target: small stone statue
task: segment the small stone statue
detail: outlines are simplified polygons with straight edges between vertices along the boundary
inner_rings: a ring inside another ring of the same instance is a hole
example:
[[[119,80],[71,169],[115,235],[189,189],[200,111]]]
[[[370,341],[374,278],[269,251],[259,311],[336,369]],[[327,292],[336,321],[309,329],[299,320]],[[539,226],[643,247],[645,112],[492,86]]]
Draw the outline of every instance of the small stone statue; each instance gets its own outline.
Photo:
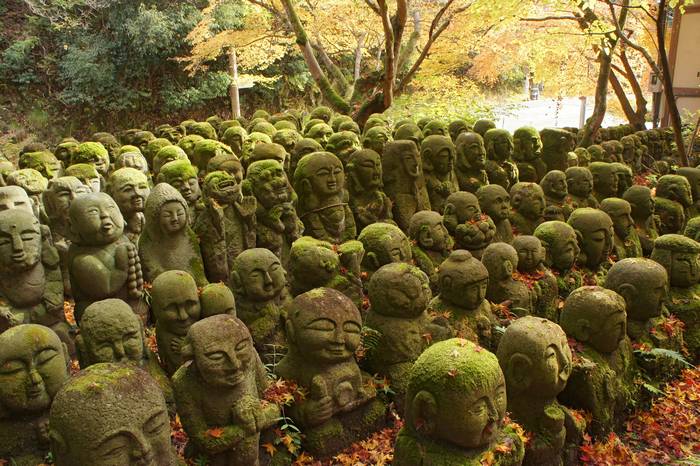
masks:
[[[19,209],[24,210],[34,215],[35,212],[33,203],[27,194],[25,190],[18,186],[0,186],[0,211],[2,211],[16,208]]]
[[[306,155],[311,154],[309,153],[324,151],[321,145],[313,139],[307,138],[303,138],[298,141],[291,152],[290,163],[288,174],[291,179],[293,179],[295,171],[299,161]]]
[[[493,242],[503,242],[510,243],[513,239],[513,233],[511,224],[509,219],[511,214],[510,196],[506,190],[500,185],[488,185],[480,188],[476,193],[482,211],[492,219],[496,227],[496,233]]]
[[[406,423],[396,438],[393,466],[445,465],[462,466],[484,464],[488,455],[490,463],[502,465],[520,465],[524,455],[523,441],[516,433],[512,425],[503,427],[507,403],[505,380],[496,356],[471,342],[457,338],[437,343],[426,350],[417,360],[410,372],[406,400]],[[500,444],[509,445],[505,450],[496,448]]]
[[[261,248],[253,248],[242,252],[234,261],[231,276],[231,287],[234,291],[236,298],[237,315],[246,325],[250,330],[256,350],[268,362],[274,363],[274,356],[284,354],[285,342],[283,332],[282,309],[288,300],[286,272],[280,263],[280,259],[267,249]]]
[[[183,271],[170,270],[160,274],[153,282],[151,291],[152,303],[152,310],[156,323],[156,338],[159,356],[167,374],[171,376],[184,361],[182,353],[183,341],[191,325],[201,318],[201,309],[197,286],[192,276]]]
[[[683,230],[686,223],[686,218],[683,206],[679,203],[666,198],[657,196],[653,198],[654,204],[655,219],[657,223],[657,230],[659,235],[674,234],[680,234]]]
[[[148,313],[146,303],[142,301],[143,289],[143,280],[140,262],[136,246],[124,234],[124,221],[116,202],[107,193],[89,193],[77,197],[72,203],[69,210],[70,229],[73,240],[68,252],[68,266],[75,304],[74,314],[78,324],[85,308],[93,302],[109,298],[116,298],[125,300],[145,323]]]
[[[423,174],[423,167],[417,146],[411,141],[404,140],[387,143],[382,154],[382,162],[384,190],[393,203],[393,218],[402,230],[407,230],[412,216],[417,211],[431,209],[430,202]]]
[[[205,455],[208,464],[212,466],[258,466],[260,431],[274,425],[281,415],[279,406],[262,402],[263,394],[268,385],[266,372],[253,346],[253,342],[246,326],[233,315],[216,315],[195,323],[188,332],[183,349],[183,357],[187,362],[172,377],[178,411],[195,455]],[[214,428],[222,433],[216,436],[209,435]]]
[[[519,181],[519,173],[516,164],[512,161],[513,149],[514,148],[512,136],[507,130],[494,128],[487,131],[484,137],[485,146],[487,155],[487,160],[485,169],[488,175],[489,183],[493,184],[497,184],[508,190]]]
[[[493,243],[484,251],[481,261],[488,271],[489,280],[485,298],[496,304],[507,304],[514,314],[521,316],[532,314],[534,307],[535,293],[524,283],[515,279],[513,275],[517,271],[518,263],[518,252],[508,243]]]
[[[241,190],[241,183],[229,173],[221,171],[216,171],[208,174],[204,180],[205,207],[197,218],[193,229],[199,238],[207,278],[211,282],[228,282],[233,261],[241,252],[256,245],[256,234],[255,230],[257,202],[254,196],[244,194]]]
[[[46,216],[43,205],[42,199],[42,195],[48,186],[48,180],[41,175],[38,171],[29,168],[17,170],[10,173],[7,177],[6,181],[9,186],[18,186],[26,192],[32,202],[35,216],[42,221],[46,222]]]
[[[367,129],[366,127],[362,141],[363,148],[374,150],[382,156],[387,143],[392,142],[391,134],[388,128],[382,125],[380,125]]]
[[[479,188],[488,184],[488,177],[485,170],[486,162],[486,151],[484,145],[483,139],[478,133],[470,132],[460,133],[455,142],[456,152],[455,172],[460,190],[475,193]]]
[[[377,270],[384,265],[394,262],[400,262],[411,263],[413,257],[412,250],[409,239],[403,231],[394,225],[386,223],[375,223],[367,226],[359,234],[358,239],[362,244],[364,248],[364,256],[362,262],[362,271],[368,274],[368,278]]]
[[[329,137],[326,146],[326,150],[334,154],[340,159],[344,166],[347,166],[350,157],[353,153],[362,149],[358,135],[351,131],[341,131],[333,134]]]
[[[514,235],[532,235],[536,227],[544,221],[543,214],[545,206],[545,200],[543,191],[541,187],[535,183],[519,182],[510,187],[510,195],[512,210],[510,217],[510,221],[512,226]]]
[[[686,219],[690,218],[689,213],[693,205],[693,201],[691,187],[688,179],[680,175],[663,175],[658,181],[656,188],[656,199],[665,199],[682,206],[683,213]],[[678,232],[679,234],[685,226],[684,222]],[[678,208],[677,205],[674,210]]]
[[[593,195],[599,203],[604,199],[610,197],[616,197],[618,193],[618,180],[615,168],[611,163],[601,162],[593,162],[588,167],[593,177]]]
[[[204,203],[202,200],[202,193],[197,174],[197,168],[186,160],[177,160],[166,163],[162,166],[157,178],[157,183],[166,183],[177,189],[188,204],[188,216],[191,226],[195,221],[200,211],[204,210]],[[242,173],[239,181],[242,177]]]
[[[558,295],[558,289],[557,280],[553,274],[545,265],[546,251],[539,239],[535,236],[522,235],[515,238],[512,244],[517,253],[518,258],[516,279],[524,283],[533,293],[533,314],[542,317],[552,320],[558,319],[556,302]]]
[[[108,175],[110,167],[109,151],[99,142],[82,142],[76,149],[71,158],[70,165],[74,164],[85,163],[94,165],[100,176],[104,178]]]
[[[559,400],[567,406],[577,409],[582,409],[592,414],[592,421],[589,431],[596,437],[602,437],[622,422],[624,414],[632,408],[632,403],[636,396],[636,366],[630,342],[626,335],[626,323],[625,300],[615,292],[596,286],[584,286],[572,292],[565,302],[561,315],[560,324],[569,338],[574,340],[573,370],[566,386],[559,396]]]
[[[539,224],[533,235],[538,238],[545,249],[545,264],[556,277],[559,297],[564,300],[573,290],[583,286],[583,277],[576,267],[576,262],[580,252],[576,232],[569,224],[559,221],[550,221]],[[550,320],[559,321],[558,317]]]
[[[626,200],[614,197],[603,200],[600,205],[600,210],[608,214],[613,223],[613,229],[614,233],[612,254],[616,260],[637,257],[642,257],[642,250],[640,241],[636,230],[634,221],[631,216],[631,206]]]
[[[519,181],[538,183],[548,171],[546,163],[541,158],[543,146],[539,132],[533,127],[529,126],[525,126],[515,130],[513,137],[514,150],[513,151],[513,159],[516,163],[519,173]]]
[[[153,282],[158,275],[169,270],[182,270],[192,275],[198,286],[204,286],[207,282],[198,238],[190,227],[188,208],[188,204],[177,189],[166,183],[160,183],[154,187],[146,201],[145,210],[145,229],[139,240],[139,253],[144,277],[146,281]]]
[[[650,255],[653,248],[653,242],[658,237],[658,233],[654,216],[655,210],[655,204],[652,195],[651,189],[645,186],[636,185],[629,188],[624,194],[623,199],[630,203],[631,211],[631,215],[634,222],[634,227],[639,238],[643,254],[646,258]]]
[[[177,460],[170,442],[170,421],[164,397],[159,386],[146,372],[131,365],[100,363],[89,367],[68,381],[57,394],[51,409],[49,434],[55,466],[112,465],[124,465],[147,464],[155,466],[176,466]]]
[[[356,228],[353,215],[346,201],[347,196],[344,188],[345,184],[345,173],[341,162],[334,154],[327,152],[316,152],[306,156],[300,160],[294,173],[294,188],[299,197],[297,206],[299,217],[304,223],[306,235],[337,244],[355,238],[356,234]]]
[[[567,222],[576,232],[579,243],[580,252],[578,258],[578,263],[584,276],[584,285],[594,285],[602,281],[611,263],[609,258],[614,242],[613,222],[606,213],[600,210],[589,208],[581,208],[574,211]]]
[[[414,263],[428,276],[433,287],[437,284],[437,268],[449,255],[452,250],[454,242],[450,236],[448,231],[444,224],[442,215],[434,211],[426,211],[418,211],[411,219],[408,232],[412,245],[412,255]]]
[[[565,171],[568,195],[571,199],[573,209],[585,207],[597,208],[599,203],[593,195],[593,176],[590,170],[586,167],[570,167]]]
[[[221,282],[206,285],[201,289],[200,296],[201,320],[215,315],[224,314],[236,317],[236,305],[234,296],[232,290],[225,284]]]
[[[49,180],[62,176],[62,172],[63,168],[61,162],[50,151],[40,151],[36,152],[29,152],[20,155],[18,165],[20,169],[29,168],[36,170],[45,178]]]
[[[141,172],[132,168],[123,168],[114,172],[110,175],[107,187],[107,191],[117,204],[126,222],[124,234],[135,244],[138,244],[138,239],[143,229],[145,219],[143,214],[146,200],[150,193],[150,188],[147,177]]]
[[[566,130],[557,128],[546,128],[539,132],[543,144],[542,153],[542,159],[547,167],[547,171],[554,170],[565,171],[567,168],[568,152],[574,149],[575,145],[575,137]]]
[[[383,192],[383,181],[381,160],[379,154],[370,149],[363,149],[355,152],[348,157],[345,168],[347,175],[347,182],[350,199],[349,204],[355,218],[357,229],[361,230],[368,225],[377,222],[392,220],[392,203],[388,196]]]
[[[0,413],[0,457],[19,466],[33,466],[44,462],[44,458],[49,451],[49,435],[48,414],[53,399],[61,387],[69,378],[68,368],[70,359],[66,348],[52,330],[44,326],[31,324],[17,326],[0,334]]]
[[[691,195],[693,203],[687,210],[689,219],[700,215],[700,168],[685,167],[681,167],[675,172],[679,175],[684,177],[688,180],[691,190]]]
[[[372,384],[368,384],[368,376],[361,372],[354,358],[354,353],[360,343],[362,323],[360,313],[352,301],[340,292],[327,288],[318,288],[295,297],[288,310],[286,329],[289,350],[274,370],[282,378],[295,381],[308,392],[308,397],[294,405],[287,411],[294,422],[306,435],[301,445],[317,459],[328,458],[338,451],[381,427],[384,422],[385,404],[376,398],[376,390]]]
[[[493,241],[496,235],[496,226],[489,216],[482,214],[477,197],[470,192],[458,191],[447,198],[444,211],[443,220],[448,231],[455,241],[455,248],[468,250],[476,259],[480,259],[484,249]]]
[[[622,163],[616,162],[612,164],[613,166],[618,180],[617,197],[622,197],[624,193],[627,189],[633,185],[633,173],[630,167]]]
[[[66,168],[64,172],[64,176],[73,176],[77,178],[88,188],[90,192],[96,193],[101,192],[103,183],[104,183],[93,164],[75,164]]]
[[[569,196],[566,177],[564,172],[557,170],[553,170],[546,173],[539,183],[543,191],[547,208],[556,208],[560,210],[563,217],[562,221],[566,221],[575,208],[573,199]]]
[[[506,329],[499,344],[497,355],[506,380],[508,407],[515,421],[521,424],[526,431],[532,434],[530,442],[526,445],[524,465],[551,465],[574,464],[578,461],[578,448],[581,442],[584,426],[574,418],[569,410],[558,403],[556,397],[565,387],[572,371],[572,355],[568,345],[566,335],[560,326],[549,320],[532,316],[526,316],[515,321]]]
[[[454,171],[455,155],[455,147],[451,140],[448,136],[432,135],[425,138],[421,145],[421,157],[423,165],[423,170],[427,189],[432,210],[439,213],[443,212],[446,198],[452,193],[459,190],[459,185]]]

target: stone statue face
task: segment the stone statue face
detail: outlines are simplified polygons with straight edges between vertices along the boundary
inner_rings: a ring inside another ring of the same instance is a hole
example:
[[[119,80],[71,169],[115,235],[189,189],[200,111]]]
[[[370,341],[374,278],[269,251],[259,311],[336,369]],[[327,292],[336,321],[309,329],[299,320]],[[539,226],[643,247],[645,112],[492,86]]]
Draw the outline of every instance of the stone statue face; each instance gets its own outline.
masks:
[[[68,358],[63,345],[56,334],[47,327],[31,324],[11,328],[0,336],[0,405],[10,412],[20,415],[30,413],[39,413],[48,409],[53,398],[61,386],[68,378],[67,364]]]
[[[581,249],[585,254],[587,258],[587,263],[592,266],[604,262],[610,253],[612,246],[612,238],[611,229],[607,228],[602,228],[592,231],[583,233],[582,240]]]
[[[463,251],[453,251],[450,257],[441,264],[439,273],[440,287],[440,296],[448,302],[457,304],[468,309],[476,309],[485,299],[489,279],[487,269],[480,261]]]
[[[545,194],[555,199],[563,199],[568,193],[566,178],[565,174],[562,172],[555,172],[547,175],[545,180],[540,183]]]
[[[454,207],[454,214],[460,224],[471,220],[478,220],[482,213],[479,205],[478,200],[475,196],[466,197],[466,196],[454,202],[448,199],[448,203]]]
[[[524,217],[530,219],[537,219],[541,218],[546,204],[543,193],[537,185],[533,185],[531,189],[525,189],[521,190],[520,196],[522,196],[516,211]]]
[[[264,207],[269,209],[276,205],[289,201],[290,197],[288,180],[285,172],[281,164],[277,163],[263,170],[255,178],[253,185],[253,190],[256,198]]]
[[[596,191],[600,193],[609,194],[613,196],[617,193],[618,183],[618,179],[616,173],[612,167],[606,167],[607,169],[599,171],[594,177],[594,187]]]
[[[177,233],[186,227],[188,223],[187,218],[187,212],[181,203],[176,201],[169,201],[162,206],[158,215],[161,230],[166,233]]]
[[[671,264],[669,274],[670,283],[674,286],[685,287],[698,283],[700,280],[700,255],[689,252],[672,252]]]
[[[533,236],[522,235],[515,238],[513,242],[513,246],[516,250],[518,254],[518,269],[522,271],[531,272],[537,271],[538,266],[545,260],[545,251],[539,239]]]
[[[439,251],[444,251],[448,249],[450,242],[450,235],[442,220],[441,216],[438,215],[434,217],[426,220],[420,227],[421,233],[419,233],[417,239],[421,247],[422,247],[428,250]]]
[[[5,275],[14,272],[21,272],[31,268],[40,262],[41,258],[42,244],[41,229],[38,221],[33,215],[23,210],[15,209],[0,212],[0,265]]]
[[[457,163],[460,168],[467,169],[471,168],[472,169],[482,170],[485,168],[486,158],[486,152],[482,138],[477,133],[469,133],[469,137],[465,137],[464,145],[458,146],[462,149],[458,149]]]
[[[423,281],[414,273],[406,271],[400,275],[400,285],[396,286],[396,282],[386,281],[382,297],[383,307],[378,313],[384,315],[396,317],[409,318],[416,317],[424,312],[432,295],[427,278]],[[381,276],[376,273],[372,277],[381,280]]]
[[[359,311],[349,300],[337,300],[337,306],[309,306],[301,310],[291,321],[294,331],[294,341],[298,352],[313,362],[319,364],[336,364],[352,359],[356,349],[360,344],[362,323]],[[329,289],[323,289],[323,293],[330,293]],[[313,290],[309,294],[320,290]]]
[[[241,184],[231,175],[226,172],[220,171],[210,173],[205,179],[204,184],[206,195],[215,199],[221,203],[228,204],[238,201],[241,197]]]
[[[115,201],[105,193],[92,193],[77,197],[71,205],[70,212],[71,229],[77,234],[81,245],[104,245],[113,243],[122,236],[124,227],[124,219]]]
[[[441,150],[437,154],[433,154],[432,161],[433,168],[437,174],[442,175],[448,175],[452,171],[453,167],[453,152],[449,149],[446,148]]]
[[[333,133],[332,128],[328,125],[324,123],[320,123],[313,126],[308,132],[307,137],[316,140],[321,146],[325,148],[328,142],[328,140]]]
[[[345,182],[345,176],[342,164],[337,157],[330,157],[323,155],[318,155],[307,167],[308,179],[310,183],[312,192],[322,198],[328,197],[339,194],[343,190]]]
[[[596,319],[593,327],[591,331],[591,336],[589,342],[594,349],[603,353],[609,353],[617,349],[620,343],[624,338],[626,334],[626,311],[624,305],[618,305],[610,309],[606,309],[607,312],[601,314],[599,319]]]
[[[408,239],[405,235],[401,234],[397,231],[389,230],[383,238],[386,241],[383,241],[380,250],[375,251],[382,264],[392,262],[407,262],[412,256],[411,247]]]
[[[606,208],[605,211],[610,217],[613,222],[613,228],[616,235],[622,239],[626,239],[630,234],[634,226],[634,222],[631,216],[631,208],[628,203],[617,203],[611,208]]]
[[[61,163],[54,155],[49,152],[38,152],[25,157],[26,158],[21,157],[20,162],[24,161],[25,168],[31,168],[38,171],[43,176],[48,179],[52,179],[58,176],[62,169]]]
[[[342,160],[347,161],[350,156],[356,151],[362,148],[358,135],[350,131],[345,131],[340,133],[336,133],[331,136],[328,141],[328,148],[332,152]]]
[[[108,299],[88,306],[81,322],[81,337],[83,341],[83,347],[91,364],[107,362],[141,364],[144,358],[144,344],[142,327],[138,317],[127,304],[115,299]]]
[[[90,190],[76,178],[64,177],[60,179],[63,182],[51,182],[48,189],[44,194],[47,213],[50,218],[62,219],[64,220],[68,218],[69,210],[71,203],[78,195],[87,193]]]
[[[495,160],[500,161],[504,161],[510,159],[513,153],[514,148],[512,138],[507,134],[498,134],[494,139],[493,144]]]
[[[145,176],[139,177],[125,177],[117,182],[111,189],[112,196],[122,212],[126,215],[136,212],[143,212],[146,199],[150,193],[150,188],[148,182]]]
[[[593,189],[593,177],[589,170],[579,170],[571,171],[567,170],[567,187],[569,193],[582,198],[587,198],[591,193]]]
[[[507,192],[503,188],[499,186],[500,190],[494,187],[483,191],[483,196],[479,195],[479,202],[483,212],[495,221],[500,221],[508,219],[510,216],[510,197]]]
[[[25,190],[18,186],[4,186],[0,188],[0,211],[11,209],[21,209],[33,214],[33,205]]]
[[[239,274],[241,283],[247,297],[252,300],[259,301],[265,301],[273,299],[283,290],[286,285],[286,274],[278,258],[271,252],[261,248],[246,251],[243,257],[239,256],[234,267]]]
[[[562,271],[570,270],[574,265],[580,251],[575,231],[571,231],[570,229],[567,229],[557,236],[551,246],[550,257],[551,255],[552,264],[555,269]]]
[[[191,176],[186,173],[179,175],[169,180],[169,184],[176,188],[190,205],[194,204],[201,196],[201,191],[198,179],[196,176]]]
[[[41,175],[41,173],[33,169],[26,168],[28,169],[23,169],[12,172],[9,176],[9,181],[25,190],[28,193],[33,195],[41,193],[47,188],[48,180]]]
[[[516,135],[513,137],[519,141],[521,155],[524,161],[529,161],[538,158],[541,154],[543,145],[538,131],[528,131],[520,132],[516,131]]]
[[[413,148],[409,151],[404,152],[401,156],[401,161],[405,172],[409,177],[413,178],[417,178],[420,174],[420,155],[417,148]]]
[[[167,292],[159,293],[161,298],[159,303],[153,306],[154,313],[160,328],[170,333],[177,335],[184,336],[189,328],[200,318],[201,310],[199,299],[197,292],[196,286],[187,286],[186,282],[178,286],[177,280],[170,283],[166,284]]]
[[[352,158],[352,171],[362,188],[369,190],[381,187],[382,183],[382,169],[380,155],[373,151],[362,151]]]
[[[386,127],[382,126],[376,126],[366,131],[363,143],[364,148],[371,149],[381,154],[386,143],[391,140],[391,137],[389,131]]]

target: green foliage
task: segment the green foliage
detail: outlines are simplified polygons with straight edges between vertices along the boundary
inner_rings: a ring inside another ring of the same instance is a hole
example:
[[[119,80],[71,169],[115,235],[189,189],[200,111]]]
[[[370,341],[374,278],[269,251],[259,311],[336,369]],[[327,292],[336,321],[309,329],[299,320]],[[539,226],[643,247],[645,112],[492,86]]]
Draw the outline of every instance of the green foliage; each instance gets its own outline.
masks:
[[[172,82],[166,84],[162,92],[163,102],[163,110],[167,112],[178,111],[202,105],[207,100],[227,95],[228,90],[231,80],[230,76],[225,72],[221,71],[217,71],[198,76],[193,85],[184,88],[179,86],[179,83]]]
[[[213,13],[213,22],[210,28],[213,34],[226,30],[238,30],[243,29],[245,16],[248,11],[247,5],[240,0],[229,0],[223,2],[216,7]]]
[[[39,81],[35,69],[34,57],[32,56],[32,52],[39,43],[39,37],[32,36],[25,39],[17,40],[4,50],[0,56],[0,81],[4,81],[15,84],[20,86],[29,84]]]

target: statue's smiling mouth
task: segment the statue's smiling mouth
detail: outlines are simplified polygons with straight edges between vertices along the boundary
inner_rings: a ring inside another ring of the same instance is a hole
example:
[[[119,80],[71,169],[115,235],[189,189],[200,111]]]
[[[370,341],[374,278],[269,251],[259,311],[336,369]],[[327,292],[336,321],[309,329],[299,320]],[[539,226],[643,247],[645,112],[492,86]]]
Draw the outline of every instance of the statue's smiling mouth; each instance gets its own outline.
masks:
[[[221,180],[217,185],[217,189],[221,190],[225,190],[229,189],[237,187],[236,186],[236,182],[233,180]]]

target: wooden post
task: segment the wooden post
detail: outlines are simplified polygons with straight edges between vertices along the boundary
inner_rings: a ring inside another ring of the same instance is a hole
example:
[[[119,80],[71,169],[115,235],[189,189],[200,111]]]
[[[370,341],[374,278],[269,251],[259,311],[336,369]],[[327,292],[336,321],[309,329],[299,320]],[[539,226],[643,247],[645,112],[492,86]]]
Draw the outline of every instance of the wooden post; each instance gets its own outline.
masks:
[[[240,108],[239,91],[238,84],[238,80],[237,59],[235,49],[233,46],[229,48],[229,68],[232,79],[229,91],[230,95],[232,117],[235,119],[241,117]]]

